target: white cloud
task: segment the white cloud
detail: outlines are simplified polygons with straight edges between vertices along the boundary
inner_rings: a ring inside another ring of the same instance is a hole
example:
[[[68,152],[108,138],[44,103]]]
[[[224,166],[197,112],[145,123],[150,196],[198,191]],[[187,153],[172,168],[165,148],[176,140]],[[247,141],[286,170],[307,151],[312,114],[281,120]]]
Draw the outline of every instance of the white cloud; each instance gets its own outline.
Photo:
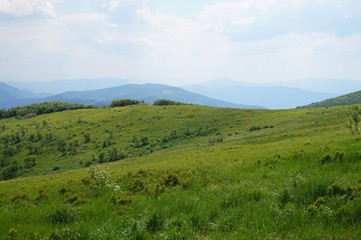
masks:
[[[252,81],[285,80],[304,77],[321,76],[349,76],[353,73],[361,78],[360,70],[350,71],[351,66],[355,67],[361,60],[361,37],[357,11],[361,5],[354,1],[341,1],[343,6],[336,6],[337,0],[247,0],[235,2],[223,2],[202,7],[197,15],[192,18],[153,12],[145,0],[92,0],[79,4],[78,8],[67,12],[63,9],[72,6],[70,0],[20,0],[6,1],[0,0],[0,14],[21,18],[42,16],[38,21],[20,21],[8,24],[5,20],[0,26],[0,47],[1,57],[8,66],[22,62],[24,69],[38,69],[33,72],[41,76],[41,68],[48,65],[55,59],[61,59],[62,72],[53,63],[54,75],[60,76],[67,70],[69,76],[127,76],[143,78],[191,80],[206,80],[211,78],[227,76],[232,78]],[[56,16],[54,8],[63,7]],[[32,63],[31,59],[35,59],[38,64]],[[23,58],[28,61],[16,61]],[[43,16],[53,16],[45,19]],[[11,74],[18,74],[18,70]]]
[[[56,14],[54,7],[51,1],[45,0],[0,0],[0,16],[2,15],[14,17],[54,17]]]

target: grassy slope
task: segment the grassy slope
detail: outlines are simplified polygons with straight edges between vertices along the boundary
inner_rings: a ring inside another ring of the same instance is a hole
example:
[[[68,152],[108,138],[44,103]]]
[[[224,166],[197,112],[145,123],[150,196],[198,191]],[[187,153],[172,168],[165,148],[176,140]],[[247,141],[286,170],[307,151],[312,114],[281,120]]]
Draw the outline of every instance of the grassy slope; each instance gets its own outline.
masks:
[[[69,141],[81,141],[77,155],[63,155],[47,146],[38,157],[37,165],[22,178],[0,182],[0,195],[1,213],[0,236],[14,236],[19,238],[38,239],[42,237],[53,239],[117,239],[121,238],[138,239],[180,239],[209,238],[214,239],[287,238],[291,239],[334,238],[357,239],[360,234],[361,217],[360,190],[361,176],[360,143],[346,130],[345,125],[349,108],[341,107],[322,109],[303,109],[279,111],[222,109],[196,106],[174,106],[170,107],[135,106],[122,108],[71,111],[51,114],[23,120],[2,120],[0,124],[9,127],[2,134],[8,133],[23,126],[29,126],[29,133],[36,130],[36,122],[40,132],[48,131],[65,138],[74,135]],[[89,175],[85,169],[72,170],[83,166],[85,161],[107,149],[95,148],[97,140],[107,138],[111,130],[115,144],[108,148],[117,147],[135,156],[118,161],[106,164],[112,176],[124,192],[114,194],[108,188],[93,192],[85,181]],[[136,156],[146,152],[148,146],[133,148],[129,146],[133,135],[147,136],[152,144],[174,130],[180,132],[185,129],[195,130],[206,125],[219,128],[206,137],[178,138],[166,143],[159,143],[153,147],[154,152],[143,156]],[[333,158],[337,151],[345,153],[342,161],[332,160],[326,164],[321,162],[328,153]],[[93,142],[83,145],[82,131],[90,133]],[[62,173],[40,176],[50,172],[53,165],[61,166]],[[250,126],[275,126],[251,132],[246,131]],[[217,133],[223,136],[223,142],[212,144],[208,140],[219,137]],[[27,154],[25,150],[13,156],[20,159]],[[42,128],[44,119],[48,124]]]
[[[348,94],[333,98],[324,100],[324,101],[317,102],[301,107],[304,108],[318,108],[335,106],[339,106],[356,104],[360,104],[361,102],[361,91],[357,91],[357,92],[350,93]]]

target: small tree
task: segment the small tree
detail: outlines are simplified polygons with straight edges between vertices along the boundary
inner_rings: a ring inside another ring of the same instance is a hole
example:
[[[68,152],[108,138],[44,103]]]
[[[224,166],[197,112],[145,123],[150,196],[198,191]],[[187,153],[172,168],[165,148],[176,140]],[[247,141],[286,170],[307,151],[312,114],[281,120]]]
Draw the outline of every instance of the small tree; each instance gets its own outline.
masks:
[[[361,116],[360,118],[361,112],[361,110],[357,107],[356,107],[350,112],[349,119],[347,119],[347,126],[353,135],[360,135],[361,131],[360,132],[360,127],[359,125],[361,121]]]
[[[110,188],[113,192],[118,193],[116,192],[121,192],[120,188],[111,177],[109,172],[108,172],[106,167],[101,166],[97,165],[99,166],[93,166],[88,169],[88,172],[90,176],[90,178],[92,182],[92,187],[91,185],[92,190],[99,190],[103,188]]]

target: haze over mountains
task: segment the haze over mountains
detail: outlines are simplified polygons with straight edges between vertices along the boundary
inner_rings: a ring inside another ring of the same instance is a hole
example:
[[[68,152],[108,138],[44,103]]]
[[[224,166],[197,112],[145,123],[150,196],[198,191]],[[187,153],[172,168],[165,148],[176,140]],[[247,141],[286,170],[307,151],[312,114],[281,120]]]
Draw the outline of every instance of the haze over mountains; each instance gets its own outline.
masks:
[[[68,91],[60,94],[56,94],[48,97],[35,97],[38,95],[22,90],[20,90],[2,83],[0,86],[0,91],[2,97],[0,99],[0,107],[5,109],[13,107],[35,103],[54,101],[59,101],[73,103],[89,104],[91,105],[102,106],[109,105],[112,100],[128,98],[138,100],[143,100],[149,103],[153,103],[155,100],[162,99],[167,99],[181,102],[208,106],[236,108],[265,108],[261,106],[252,106],[239,104],[235,104],[210,98],[202,95],[190,92],[180,88],[157,84],[127,84],[116,87],[85,91]]]
[[[336,97],[345,94],[357,91],[361,89],[361,82],[352,80],[332,79],[306,79],[283,82],[265,83],[252,83],[224,78],[216,79],[198,84],[180,87],[172,87],[167,85],[157,84],[140,84],[146,82],[141,80],[128,78],[124,79],[116,78],[101,78],[97,79],[86,79],[58,80],[47,82],[8,82],[0,84],[0,108],[6,108],[47,101],[64,101],[74,103],[91,104],[99,106],[108,105],[113,99],[126,98],[141,100],[151,103],[156,100],[161,98],[188,103],[219,107],[285,109],[294,108]]]

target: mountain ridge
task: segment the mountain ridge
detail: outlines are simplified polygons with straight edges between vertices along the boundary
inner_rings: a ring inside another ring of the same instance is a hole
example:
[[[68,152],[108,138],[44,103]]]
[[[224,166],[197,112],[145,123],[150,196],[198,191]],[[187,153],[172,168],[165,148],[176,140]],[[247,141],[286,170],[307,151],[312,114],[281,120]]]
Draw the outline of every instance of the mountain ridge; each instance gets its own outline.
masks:
[[[35,98],[33,93],[25,94],[27,96],[32,96],[32,98],[20,98],[16,93],[25,91],[17,89],[6,84],[2,83],[2,87],[4,90],[9,92],[4,98],[0,98],[0,108],[4,108],[7,109],[13,107],[28,105],[36,103],[56,101],[101,106],[109,105],[113,99],[129,98],[137,100],[143,100],[149,103],[153,103],[154,101],[162,98],[187,103],[194,104],[217,107],[242,108],[260,108],[264,109],[266,107],[241,104],[236,104],[211,98],[198,94],[187,91],[181,88],[158,84],[131,84],[108,88],[84,91],[71,91],[46,97]],[[13,91],[14,96],[10,95]]]

